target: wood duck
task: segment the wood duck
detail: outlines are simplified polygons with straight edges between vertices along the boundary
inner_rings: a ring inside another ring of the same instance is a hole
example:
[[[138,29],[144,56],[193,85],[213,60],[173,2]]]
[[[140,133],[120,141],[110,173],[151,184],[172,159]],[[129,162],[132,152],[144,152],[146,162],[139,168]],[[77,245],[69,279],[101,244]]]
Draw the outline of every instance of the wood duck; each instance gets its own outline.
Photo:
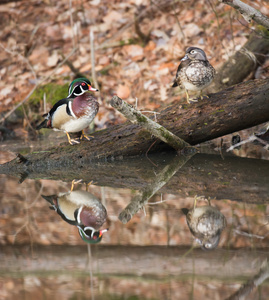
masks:
[[[212,81],[215,75],[215,70],[209,62],[204,51],[202,49],[195,47],[189,47],[186,51],[186,55],[182,58],[176,74],[176,77],[172,86],[173,87],[180,86],[185,89],[188,104],[192,101],[197,102],[197,99],[190,99],[188,91],[200,91],[200,98],[203,99],[202,90],[209,85]],[[209,96],[204,95],[205,98]]]
[[[62,99],[57,102],[48,113],[43,115],[45,118],[45,120],[35,128],[38,130],[42,128],[51,128],[55,130],[60,130],[64,131],[67,135],[68,140],[71,145],[77,144],[81,143],[78,140],[70,138],[69,133],[74,133],[82,131],[80,139],[86,138],[87,140],[91,139],[84,134],[84,130],[91,123],[98,112],[99,108],[99,103],[93,96],[88,93],[90,91],[99,91],[92,87],[91,83],[88,79],[84,78],[78,78],[73,81],[69,86],[68,94],[67,98]]]
[[[192,209],[183,208],[182,211],[186,216],[187,224],[192,234],[196,239],[196,240],[201,246],[202,250],[210,250],[214,249],[218,246],[220,238],[221,233],[226,226],[226,220],[223,214],[216,208],[211,206],[211,203],[209,199],[206,201],[210,204],[206,206],[196,207],[198,197],[195,197],[194,201],[194,205]]]
[[[101,241],[104,232],[108,231],[108,229],[99,230],[102,225],[106,222],[107,217],[107,213],[106,209],[100,201],[92,194],[87,191],[79,190],[73,191],[72,188],[69,192],[65,193],[60,193],[57,195],[51,195],[47,196],[43,195],[41,196],[51,204],[50,208],[55,210],[62,218],[65,221],[70,224],[78,227],[79,233],[81,237],[85,242],[93,244],[98,243]]]

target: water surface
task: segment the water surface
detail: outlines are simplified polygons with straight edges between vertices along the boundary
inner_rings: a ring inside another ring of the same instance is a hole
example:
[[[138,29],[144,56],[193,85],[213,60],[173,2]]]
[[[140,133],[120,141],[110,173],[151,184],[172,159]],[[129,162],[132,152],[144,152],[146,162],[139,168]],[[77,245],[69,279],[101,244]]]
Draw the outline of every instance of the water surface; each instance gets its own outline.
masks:
[[[239,294],[244,299],[267,299],[269,292],[268,241],[269,161],[251,158],[244,158],[214,154],[198,154],[190,158],[177,157],[173,154],[162,153],[158,155],[125,161],[85,165],[78,169],[67,168],[49,173],[1,175],[0,206],[0,242],[1,246],[0,259],[0,299],[179,299],[238,299]],[[107,220],[100,228],[109,228],[99,243],[87,243],[81,237],[77,226],[63,219],[41,195],[61,195],[70,193],[73,179],[82,181],[74,185],[73,191],[86,191],[99,199],[107,211]],[[197,196],[197,207],[209,207],[208,198],[212,206],[224,216],[226,225],[219,233],[219,241],[212,250],[203,250],[199,239],[192,234],[182,208],[192,209]],[[7,152],[6,147],[2,147],[2,162],[15,156]],[[15,153],[24,150],[16,145]],[[32,151],[33,147],[28,146],[28,151]],[[85,185],[92,182],[88,189]]]

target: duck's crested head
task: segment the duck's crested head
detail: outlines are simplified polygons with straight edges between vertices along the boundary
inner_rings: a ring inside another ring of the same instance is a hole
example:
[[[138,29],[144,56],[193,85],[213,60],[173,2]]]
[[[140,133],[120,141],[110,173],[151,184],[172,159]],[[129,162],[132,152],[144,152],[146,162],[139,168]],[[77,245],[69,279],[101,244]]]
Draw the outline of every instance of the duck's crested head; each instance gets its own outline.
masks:
[[[72,98],[80,96],[86,92],[91,91],[98,91],[98,90],[92,87],[91,84],[90,80],[89,80],[86,78],[77,78],[70,83],[68,91],[68,97],[66,98]]]
[[[187,47],[186,53],[182,60],[183,61],[188,59],[193,60],[198,60],[207,61],[207,58],[205,52],[201,49],[197,47],[189,47],[188,49]]]

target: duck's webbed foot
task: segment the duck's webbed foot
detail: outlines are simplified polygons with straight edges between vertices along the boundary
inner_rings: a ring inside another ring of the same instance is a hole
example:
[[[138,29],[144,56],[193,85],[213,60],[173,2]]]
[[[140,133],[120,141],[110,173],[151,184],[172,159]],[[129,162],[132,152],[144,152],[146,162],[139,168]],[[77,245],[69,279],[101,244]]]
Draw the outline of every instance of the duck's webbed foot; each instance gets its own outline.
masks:
[[[89,136],[85,135],[84,131],[83,129],[80,137],[80,141],[81,140],[85,139],[89,141],[94,138],[93,136]]]

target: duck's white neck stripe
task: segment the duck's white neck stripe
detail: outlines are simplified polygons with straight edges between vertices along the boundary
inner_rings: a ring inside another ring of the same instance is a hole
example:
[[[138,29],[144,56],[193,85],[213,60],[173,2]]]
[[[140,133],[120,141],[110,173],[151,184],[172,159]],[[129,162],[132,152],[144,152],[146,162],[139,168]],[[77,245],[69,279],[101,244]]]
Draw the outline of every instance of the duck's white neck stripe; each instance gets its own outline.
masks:
[[[75,89],[76,88],[75,86],[71,92],[69,89],[69,96],[68,94],[67,98],[70,98],[72,94],[76,95],[74,96],[79,96],[84,94],[86,91],[84,90],[83,89],[81,85],[79,86],[81,90],[81,93],[73,93]]]
[[[68,107],[72,116],[75,118],[77,118],[72,109],[72,101],[68,101]]]
[[[80,225],[81,223],[80,215],[83,208],[83,206],[81,206],[78,211],[77,217],[77,221]]]

